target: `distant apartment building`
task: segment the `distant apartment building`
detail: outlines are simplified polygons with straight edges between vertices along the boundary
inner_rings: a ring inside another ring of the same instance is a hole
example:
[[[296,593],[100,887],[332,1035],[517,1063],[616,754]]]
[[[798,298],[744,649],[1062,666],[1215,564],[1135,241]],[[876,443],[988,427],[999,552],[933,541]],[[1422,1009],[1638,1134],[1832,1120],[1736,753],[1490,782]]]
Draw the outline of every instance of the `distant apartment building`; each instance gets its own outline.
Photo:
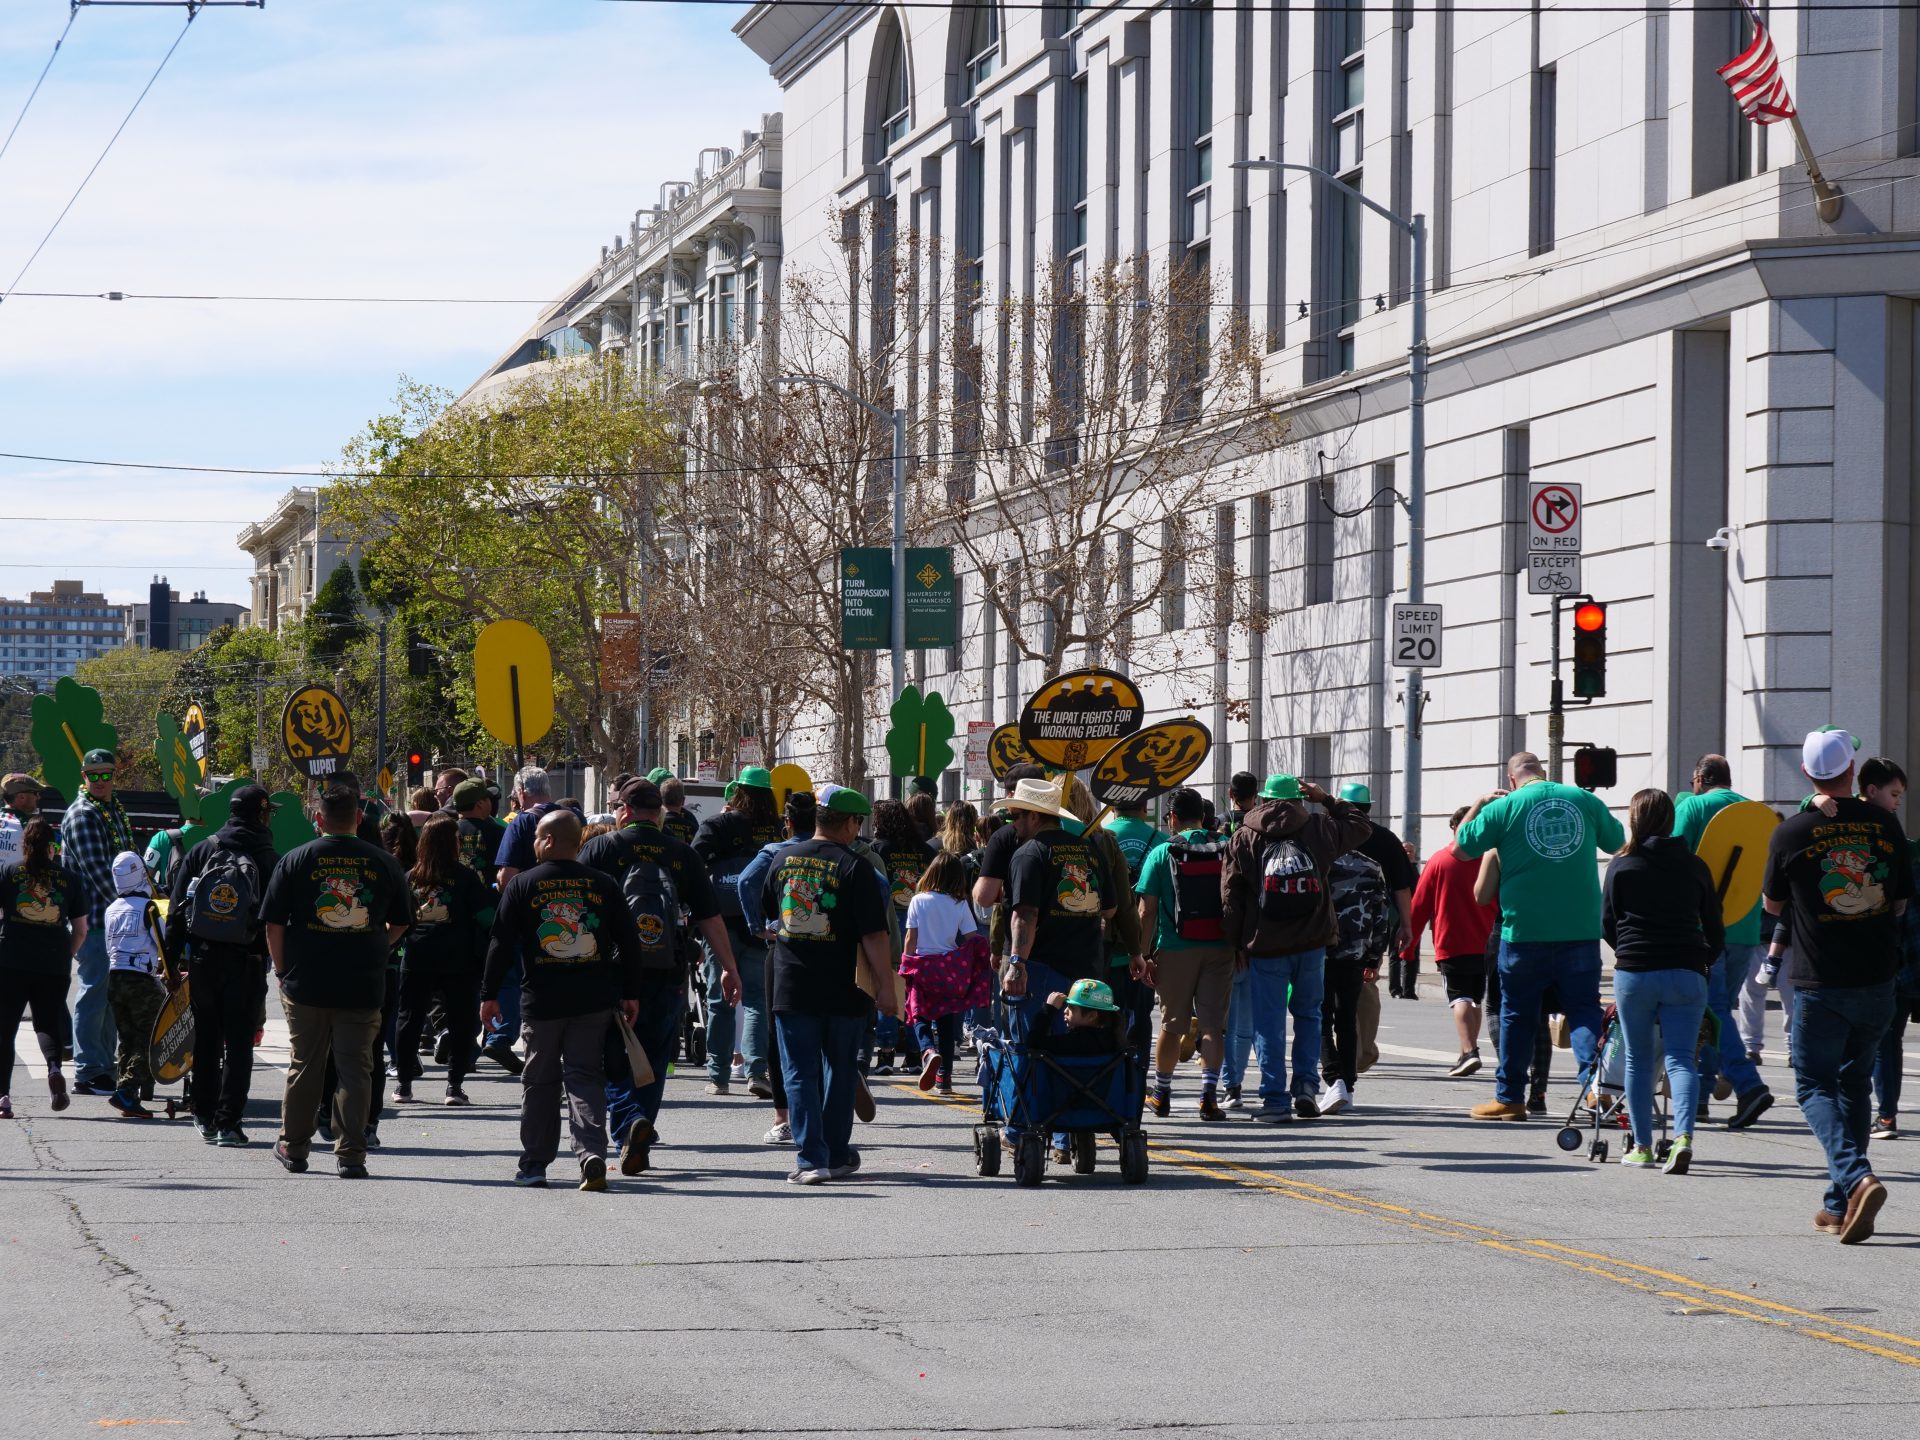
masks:
[[[341,562],[354,563],[358,557],[357,547],[334,528],[327,518],[325,491],[318,486],[293,487],[282,497],[268,517],[241,530],[236,544],[251,555],[254,564],[249,615],[251,625],[275,631],[301,620],[317,591]]]
[[[124,642],[138,647],[185,652],[200,648],[213,632],[225,626],[245,627],[249,617],[247,607],[231,602],[211,602],[203,590],[183,601],[178,591],[172,590],[164,577],[157,577],[150,586],[149,601],[129,606]]]
[[[55,580],[50,590],[33,592],[24,600],[0,598],[0,676],[24,678],[38,688],[47,688],[62,676],[72,676],[79,662],[91,659],[125,644],[129,607],[110,603],[103,594],[88,590],[83,580]]]

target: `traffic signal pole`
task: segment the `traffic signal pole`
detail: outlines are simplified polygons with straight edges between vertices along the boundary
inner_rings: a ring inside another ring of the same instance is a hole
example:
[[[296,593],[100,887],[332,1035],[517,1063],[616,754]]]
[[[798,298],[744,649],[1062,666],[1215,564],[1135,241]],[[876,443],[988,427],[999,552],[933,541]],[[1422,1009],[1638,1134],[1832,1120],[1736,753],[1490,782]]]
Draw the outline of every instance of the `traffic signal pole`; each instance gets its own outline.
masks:
[[[1548,723],[1548,772],[1550,780],[1557,784],[1563,782],[1564,702],[1563,685],[1560,674],[1561,652],[1561,596],[1557,594],[1552,597],[1550,664],[1551,671],[1550,704]]]

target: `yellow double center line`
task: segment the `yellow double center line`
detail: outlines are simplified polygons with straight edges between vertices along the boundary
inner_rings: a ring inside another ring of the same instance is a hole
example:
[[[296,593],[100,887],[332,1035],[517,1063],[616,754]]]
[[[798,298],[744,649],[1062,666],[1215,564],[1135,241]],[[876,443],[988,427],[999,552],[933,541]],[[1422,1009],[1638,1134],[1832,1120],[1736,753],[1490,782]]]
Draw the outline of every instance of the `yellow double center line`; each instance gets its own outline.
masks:
[[[1160,1162],[1211,1179],[1430,1234],[1458,1240],[1598,1278],[1660,1298],[1700,1307],[1920,1369],[1920,1339],[1845,1321],[1749,1293],[1705,1285],[1688,1276],[1548,1240],[1516,1236],[1485,1225],[1463,1221],[1258,1168],[1167,1142],[1149,1139],[1149,1148]],[[967,1099],[930,1095],[911,1083],[894,1082],[895,1089],[960,1110],[978,1111]]]

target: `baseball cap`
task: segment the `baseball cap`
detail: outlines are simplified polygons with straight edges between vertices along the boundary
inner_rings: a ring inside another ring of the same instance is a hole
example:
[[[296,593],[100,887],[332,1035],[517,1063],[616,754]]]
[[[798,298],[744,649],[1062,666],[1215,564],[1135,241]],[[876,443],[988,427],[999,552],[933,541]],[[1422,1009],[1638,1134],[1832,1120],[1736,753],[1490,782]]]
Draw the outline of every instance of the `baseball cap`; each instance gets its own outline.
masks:
[[[1848,731],[1829,725],[1808,734],[1803,742],[1802,759],[1803,769],[1810,778],[1817,780],[1831,780],[1843,775],[1854,762],[1854,753],[1860,749],[1862,743]]]
[[[673,776],[673,771],[666,766],[658,766],[648,772],[646,778],[657,786]]]
[[[837,814],[861,816],[871,815],[872,811],[871,801],[861,792],[853,788],[832,784],[827,784],[820,787],[816,793],[816,801],[821,809]]]
[[[475,779],[468,779],[457,784],[450,793],[450,802],[456,812],[463,813],[471,809],[483,799],[489,798],[489,791],[485,782]]]
[[[0,782],[0,799],[10,800],[18,794],[25,792],[41,793],[43,788],[40,782],[32,775],[21,772],[14,772],[6,775]]]
[[[148,889],[148,877],[144,862],[140,855],[132,851],[122,851],[115,856],[111,864],[111,871],[117,893],[123,895],[145,893]]]
[[[1275,774],[1267,777],[1261,788],[1260,794],[1262,798],[1280,800],[1296,800],[1302,798],[1302,791],[1297,777],[1289,774]]]
[[[660,791],[656,783],[644,777],[630,778],[620,789],[616,797],[619,803],[636,810],[656,810],[661,808],[663,803]]]
[[[229,805],[230,814],[247,819],[259,819],[272,809],[270,793],[263,787],[256,784],[241,786],[233,795]]]
[[[83,758],[83,766],[106,765],[117,765],[117,757],[112,749],[96,748],[86,752]]]

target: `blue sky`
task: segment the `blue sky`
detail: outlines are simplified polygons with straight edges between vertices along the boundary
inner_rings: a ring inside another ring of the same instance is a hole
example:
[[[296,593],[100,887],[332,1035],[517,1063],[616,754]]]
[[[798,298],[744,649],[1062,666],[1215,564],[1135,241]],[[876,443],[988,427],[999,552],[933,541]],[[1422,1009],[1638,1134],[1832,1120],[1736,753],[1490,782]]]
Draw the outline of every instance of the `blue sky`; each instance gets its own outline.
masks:
[[[265,9],[204,10],[124,135],[19,288],[30,290],[477,296],[535,301],[509,306],[393,306],[10,299],[0,307],[0,451],[83,458],[279,468],[316,468],[391,397],[401,373],[460,390],[519,336],[547,298],[579,276],[666,179],[689,177],[701,147],[737,144],[780,100],[764,66],[729,33],[738,7],[546,0],[271,0]],[[248,563],[232,537],[297,480],[101,470],[0,459],[0,595],[17,596],[58,576],[85,579],[117,599],[143,599],[152,573],[165,573],[179,591],[245,601]],[[9,284],[184,23],[180,10],[84,8],[0,169],[0,289]],[[0,0],[0,137],[10,125],[68,16],[66,0]]]

